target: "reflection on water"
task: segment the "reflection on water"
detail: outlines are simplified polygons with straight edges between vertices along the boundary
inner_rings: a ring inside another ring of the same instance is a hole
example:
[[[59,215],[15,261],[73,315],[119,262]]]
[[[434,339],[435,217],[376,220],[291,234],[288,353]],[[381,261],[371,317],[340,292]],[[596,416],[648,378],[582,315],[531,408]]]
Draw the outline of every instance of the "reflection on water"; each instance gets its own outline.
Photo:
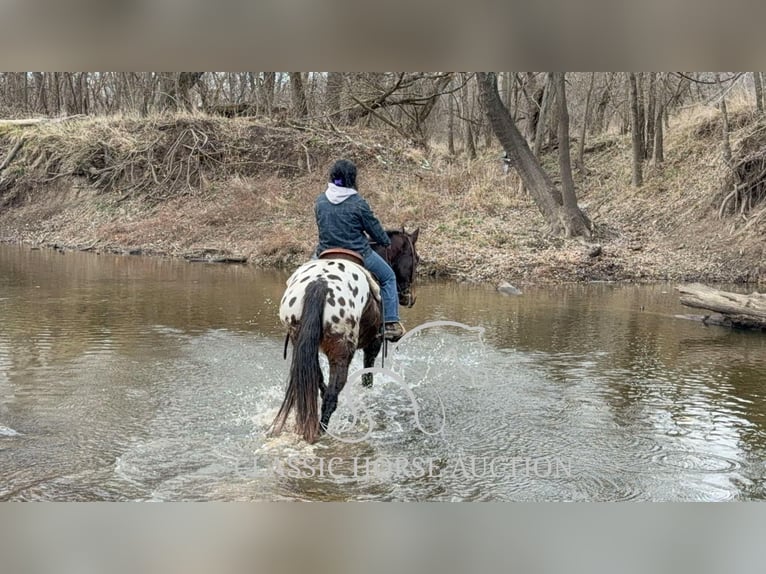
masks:
[[[683,311],[671,286],[594,285],[528,288],[521,297],[507,297],[481,286],[435,283],[419,286],[417,306],[401,311],[408,327],[440,319],[485,327],[484,337],[454,328],[426,329],[386,361],[405,377],[406,390],[392,378],[379,377],[371,391],[352,381],[343,392],[333,431],[344,437],[363,436],[372,421],[369,437],[355,443],[326,438],[309,447],[289,433],[275,439],[264,436],[281,400],[288,364],[282,360],[282,330],[275,317],[287,273],[258,271],[246,266],[212,266],[168,260],[41,251],[0,244],[0,499],[115,500],[282,500],[714,500],[766,498],[764,455],[766,451],[766,336],[705,326],[673,317]],[[444,424],[444,432],[430,436],[419,429],[437,430]]]

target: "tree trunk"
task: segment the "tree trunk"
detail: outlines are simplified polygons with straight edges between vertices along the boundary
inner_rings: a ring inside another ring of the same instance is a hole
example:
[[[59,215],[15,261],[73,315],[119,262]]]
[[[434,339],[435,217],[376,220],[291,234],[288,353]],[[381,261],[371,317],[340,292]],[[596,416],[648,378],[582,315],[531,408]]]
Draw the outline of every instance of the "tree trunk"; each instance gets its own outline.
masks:
[[[644,86],[644,74],[640,72],[636,74],[638,110],[638,123],[641,146],[641,157],[642,161],[646,159],[645,135],[646,117],[645,95]]]
[[[646,121],[644,133],[645,134],[644,147],[644,155],[647,160],[653,157],[654,136],[656,112],[656,82],[657,72],[649,72],[649,81],[647,98],[646,117]]]
[[[731,163],[732,154],[730,141],[729,124],[728,111],[727,111],[725,91],[722,91],[720,106],[722,117],[722,130],[723,134],[722,149],[723,158],[727,165]],[[720,84],[720,73],[715,73],[716,81]]]
[[[175,111],[178,107],[175,72],[159,72],[160,106],[160,111]]]
[[[590,221],[582,212],[578,206],[571,166],[569,126],[569,116],[566,97],[566,84],[564,72],[554,72],[552,76],[552,83],[556,93],[558,124],[557,129],[558,151],[559,165],[562,184],[561,194],[563,202],[563,210],[569,220],[568,225],[571,235],[589,237],[592,226]]]
[[[301,72],[289,72],[291,92],[292,96],[293,112],[297,118],[304,119],[308,117],[308,109],[302,74]]]
[[[764,112],[763,93],[763,87],[761,73],[759,72],[752,72],[753,76],[755,91],[756,107],[759,112]]]
[[[268,117],[272,116],[272,111],[274,100],[274,96],[276,81],[276,72],[263,72],[263,78],[260,84],[259,91],[259,99],[262,103],[262,113]]]
[[[343,80],[344,76],[343,72],[329,72],[327,79],[327,94],[326,98],[327,114],[332,122],[340,123],[341,119],[339,116],[341,107],[341,100],[343,85]]]
[[[447,94],[448,102],[448,152],[450,157],[455,157],[454,132],[454,98],[453,94]]]
[[[656,113],[654,125],[655,129],[654,132],[653,163],[656,165],[661,165],[664,161],[664,136],[663,132],[664,102],[665,98],[664,83],[660,80],[660,86],[656,106]]]
[[[511,72],[502,72],[501,75],[503,87],[503,94],[502,99],[504,104],[508,110],[513,118],[512,107],[512,92],[511,87],[512,79],[511,77],[513,73]]]
[[[462,116],[465,123],[464,137],[465,141],[465,149],[469,159],[473,160],[476,159],[476,152],[470,107],[469,102],[468,84],[466,75],[464,73],[462,80],[464,85],[461,90]]]
[[[143,117],[147,116],[152,105],[154,92],[153,87],[155,80],[154,72],[144,72],[141,84],[142,84],[142,96],[140,113]]]
[[[180,72],[177,81],[177,88],[178,100],[185,110],[191,111],[193,106],[192,104],[190,92],[199,82],[205,72]]]
[[[527,97],[527,107],[525,129],[525,135],[527,142],[531,145],[534,140],[544,92],[544,85],[538,86],[534,73],[527,71],[527,78],[525,90]]]
[[[519,84],[518,75],[516,72],[512,72],[511,80],[512,82],[512,106],[510,110],[512,119],[516,122],[519,116]]]
[[[551,73],[547,72],[545,79],[542,100],[536,126],[533,152],[535,156],[539,158],[542,148],[543,140],[548,123],[548,119],[550,106],[551,96],[553,90],[551,77]]]
[[[635,73],[629,72],[629,93],[632,141],[633,162],[632,163],[632,185],[639,188],[643,183],[642,170],[642,163],[643,155],[638,104],[637,81]]]
[[[425,147],[427,147],[426,121],[432,112],[443,92],[446,91],[452,80],[452,73],[448,73],[438,78],[434,83],[431,90],[424,96],[428,99],[415,108],[414,114],[412,114],[413,120],[411,129],[409,130],[418,141]]]
[[[494,132],[501,144],[508,154],[509,160],[520,176],[547,222],[552,232],[557,234],[574,235],[588,228],[583,221],[573,226],[568,213],[563,211],[563,201],[561,193],[556,189],[547,173],[543,169],[502,103],[497,89],[497,76],[493,73],[477,72],[480,99]]]
[[[54,82],[54,89],[55,111],[56,115],[60,115],[62,107],[61,98],[61,90],[60,85],[59,72],[53,72]]]
[[[604,133],[605,125],[606,110],[611,100],[611,85],[608,80],[601,93],[595,110],[595,115],[593,124],[595,132],[598,134]]]
[[[578,152],[576,164],[580,172],[583,176],[587,175],[588,171],[585,166],[584,161],[584,152],[587,129],[590,102],[594,85],[595,76],[595,72],[591,72],[589,87],[586,94],[586,99],[585,103],[581,130],[580,139],[578,143]]]

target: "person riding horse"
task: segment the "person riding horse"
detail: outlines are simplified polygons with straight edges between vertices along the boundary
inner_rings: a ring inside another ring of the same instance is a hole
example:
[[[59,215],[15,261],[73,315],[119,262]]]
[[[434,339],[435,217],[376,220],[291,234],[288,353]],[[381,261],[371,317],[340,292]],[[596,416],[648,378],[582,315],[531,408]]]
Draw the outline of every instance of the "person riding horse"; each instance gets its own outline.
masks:
[[[385,247],[391,245],[391,240],[365,199],[358,194],[356,181],[357,169],[354,163],[348,160],[343,159],[335,162],[330,171],[327,189],[316,198],[315,205],[315,215],[318,232],[319,243],[315,252],[317,256],[327,249],[340,248],[357,252],[363,259],[364,267],[372,273],[380,283],[381,295],[384,311],[384,334],[387,340],[397,341],[404,335],[405,330],[399,318],[399,313],[396,276],[390,265],[377,253],[370,246],[367,234],[372,240]]]
[[[398,304],[413,307],[416,299],[413,287],[420,258],[416,249],[420,229],[384,230],[367,203],[356,191],[356,168],[352,162],[341,159],[332,166],[328,188],[316,199],[315,212],[319,236],[319,244],[312,260],[298,267],[288,279],[279,309],[279,317],[286,330],[284,353],[286,359],[289,342],[293,348],[289,376],[284,398],[268,434],[275,436],[281,432],[291,412],[295,410],[295,431],[312,444],[327,430],[331,417],[338,405],[338,397],[348,380],[350,366],[356,352],[363,351],[362,385],[369,388],[373,383],[373,367],[386,339],[396,341],[405,334],[398,317]],[[326,383],[319,359],[320,352],[328,358],[329,377]],[[321,397],[321,413],[317,399]]]

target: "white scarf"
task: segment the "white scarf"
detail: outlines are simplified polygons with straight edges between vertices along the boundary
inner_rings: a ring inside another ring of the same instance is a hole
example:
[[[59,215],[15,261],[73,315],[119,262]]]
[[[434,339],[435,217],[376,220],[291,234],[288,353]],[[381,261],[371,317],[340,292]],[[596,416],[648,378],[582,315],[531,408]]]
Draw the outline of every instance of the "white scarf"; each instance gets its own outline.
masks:
[[[327,190],[324,192],[329,202],[333,204],[339,204],[349,197],[353,195],[357,194],[357,190],[338,186],[329,181]]]

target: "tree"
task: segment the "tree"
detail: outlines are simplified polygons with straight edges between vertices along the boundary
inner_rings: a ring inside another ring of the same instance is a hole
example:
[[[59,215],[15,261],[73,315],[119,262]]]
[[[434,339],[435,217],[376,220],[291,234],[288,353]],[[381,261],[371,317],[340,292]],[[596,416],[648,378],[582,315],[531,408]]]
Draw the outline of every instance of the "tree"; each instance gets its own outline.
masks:
[[[607,80],[601,91],[600,95],[598,99],[594,114],[594,129],[597,134],[601,134],[604,130],[606,126],[606,115],[607,109],[612,99],[611,89],[615,77],[614,73],[607,73]]]
[[[193,107],[190,94],[191,89],[195,87],[202,77],[205,72],[180,72],[178,76],[177,83],[178,102],[182,105],[185,110],[190,111]]]
[[[454,157],[456,153],[455,151],[454,138],[454,115],[455,117],[454,108],[454,95],[452,94],[447,95],[448,101],[448,132],[447,136],[448,140],[448,152],[450,157]]]
[[[567,199],[566,206],[561,193],[554,185],[550,177],[543,169],[503,104],[498,92],[497,77],[495,73],[476,72],[481,102],[493,131],[508,155],[510,162],[519,174],[525,186],[529,191],[553,233],[561,235],[591,237],[591,223],[576,205],[576,197],[572,206],[573,193]],[[560,101],[566,105],[564,96]]]
[[[587,175],[588,171],[584,162],[584,152],[588,121],[589,109],[595,78],[595,72],[591,72],[589,85],[586,96],[583,115],[580,137],[578,144],[578,154],[575,163],[582,175]]]
[[[340,119],[341,100],[344,77],[344,72],[329,72],[327,77],[326,100],[327,113],[332,122],[338,122]]]
[[[560,174],[562,182],[562,195],[563,205],[568,213],[578,210],[577,201],[571,167],[569,125],[569,117],[566,96],[566,81],[564,72],[553,72],[552,77],[552,83],[556,91],[556,98],[558,113],[557,137]]]
[[[726,102],[726,90],[722,87],[721,92],[720,108],[722,116],[722,131],[723,135],[722,144],[722,153],[724,161],[728,164],[731,164],[732,154],[730,140],[729,120]],[[715,73],[716,82],[721,83],[720,73]]]
[[[427,147],[426,121],[443,95],[451,92],[458,88],[449,89],[454,73],[450,72],[430,73],[403,73],[379,73],[349,74],[348,91],[348,98],[355,103],[348,111],[348,122],[352,124],[364,119],[369,121],[374,119],[390,126],[404,137],[423,147]]]
[[[656,110],[654,126],[654,135],[653,156],[652,160],[655,165],[661,165],[664,161],[664,147],[663,118],[665,111],[664,107],[665,95],[665,85],[663,81],[663,74],[659,75],[659,93],[656,99]]]
[[[257,91],[260,109],[265,116],[270,117],[271,115],[274,102],[276,81],[276,72],[264,72],[260,74],[261,78]]]
[[[639,109],[637,79],[635,72],[628,72],[629,86],[629,97],[633,156],[632,167],[632,183],[635,187],[639,187],[643,184],[642,167],[642,163],[644,155],[643,150],[643,142]]]
[[[759,112],[763,112],[764,110],[763,89],[763,85],[762,81],[761,72],[752,72],[753,76],[756,102],[756,107]]]
[[[543,139],[548,121],[552,90],[551,73],[547,73],[545,78],[542,99],[537,119],[534,141],[534,155],[539,158],[542,149]]]
[[[647,160],[651,158],[653,153],[656,111],[656,84],[657,72],[649,72],[649,81],[645,121],[644,140],[644,156]]]
[[[469,95],[467,78],[468,74],[463,74],[463,83],[464,83],[461,96],[462,102],[462,115],[465,124],[464,137],[466,153],[471,160],[476,159],[476,150],[474,141],[473,124],[469,102]]]
[[[289,72],[291,93],[292,97],[293,111],[296,117],[303,119],[307,118],[308,114],[308,109],[306,95],[301,72]]]

